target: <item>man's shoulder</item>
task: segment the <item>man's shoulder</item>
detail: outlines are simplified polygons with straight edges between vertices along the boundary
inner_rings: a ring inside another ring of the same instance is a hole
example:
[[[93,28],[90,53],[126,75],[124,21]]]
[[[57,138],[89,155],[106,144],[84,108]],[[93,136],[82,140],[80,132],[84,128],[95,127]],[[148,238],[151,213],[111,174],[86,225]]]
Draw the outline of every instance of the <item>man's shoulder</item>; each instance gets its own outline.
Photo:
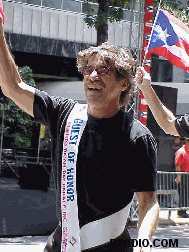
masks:
[[[56,127],[57,123],[65,119],[66,118],[73,107],[77,102],[73,100],[59,96],[52,96],[45,92],[37,89],[36,88],[35,92],[33,108],[34,117],[35,121],[48,125],[54,125],[54,127]]]
[[[137,139],[145,136],[150,136],[148,137],[154,138],[150,130],[143,124],[138,120],[132,117],[130,114],[126,113],[125,114],[126,118],[127,118],[129,130],[130,132],[130,136],[131,140],[136,141]]]
[[[45,102],[46,106],[47,104],[51,104],[51,106],[55,108],[57,107],[61,108],[62,106],[67,107],[74,105],[77,102],[71,99],[65,98],[67,97],[57,96],[53,96],[44,91],[40,90],[36,88],[35,91],[35,102]]]

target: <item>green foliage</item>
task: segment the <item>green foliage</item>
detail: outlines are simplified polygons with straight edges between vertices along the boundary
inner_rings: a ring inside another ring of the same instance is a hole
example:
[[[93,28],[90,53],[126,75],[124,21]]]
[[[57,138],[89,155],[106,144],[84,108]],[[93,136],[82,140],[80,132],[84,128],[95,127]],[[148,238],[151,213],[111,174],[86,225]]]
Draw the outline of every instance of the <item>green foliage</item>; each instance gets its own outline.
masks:
[[[181,7],[182,3],[179,1],[173,1],[166,0],[162,1],[162,5],[161,3],[162,7],[164,6],[166,6],[170,9],[179,9]]]
[[[0,131],[2,131],[2,118],[3,112],[2,110],[4,105],[4,121],[3,140],[3,148],[23,147],[27,148],[31,146],[31,136],[32,122],[29,115],[23,111],[10,100],[8,100],[8,104],[2,105],[1,104],[0,117]],[[23,80],[27,83],[29,83],[33,85],[31,86],[35,86],[35,82],[32,76],[32,71],[28,66],[24,66],[24,67],[19,68],[19,71]]]
[[[109,0],[109,4],[110,6],[119,7],[126,9],[130,9],[130,6],[131,0]],[[91,3],[89,2],[93,3],[97,3],[98,5],[98,0],[84,0],[84,2]]]
[[[110,15],[108,17],[109,22],[111,23],[116,22],[120,22],[123,18],[123,10],[120,6],[119,8],[115,8],[110,11]]]
[[[31,130],[32,122],[30,119],[29,115],[24,112],[19,108],[11,101],[9,100],[8,104],[4,105],[4,112],[5,116],[4,121],[3,142],[3,146],[4,148],[23,147],[30,147],[31,143]],[[0,117],[2,120],[2,108],[0,111]],[[0,125],[0,130],[2,129],[2,125]]]
[[[27,83],[32,84],[30,85],[35,86],[35,82],[33,78],[33,74],[31,68],[28,66],[22,66],[24,67],[19,67],[18,69],[23,81],[25,81]]]
[[[109,0],[110,7],[111,6],[118,7],[126,9],[129,9],[130,8],[130,4],[131,0]]]
[[[183,8],[181,8],[182,3],[180,1],[176,1],[162,0],[161,7],[162,9],[166,10],[181,21],[182,22],[188,26],[189,26],[189,11],[187,9]],[[157,8],[159,4],[160,3],[156,1],[155,4]]]

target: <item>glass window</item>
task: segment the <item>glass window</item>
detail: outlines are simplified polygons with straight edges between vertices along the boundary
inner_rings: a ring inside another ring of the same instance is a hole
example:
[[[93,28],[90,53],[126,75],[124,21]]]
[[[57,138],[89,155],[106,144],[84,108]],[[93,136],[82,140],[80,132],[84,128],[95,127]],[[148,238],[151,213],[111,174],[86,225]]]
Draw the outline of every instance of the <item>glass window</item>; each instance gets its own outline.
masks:
[[[155,82],[172,82],[172,78],[173,68],[172,64],[168,61],[167,60],[159,59],[160,58],[156,55],[152,55],[151,66],[151,71],[152,81]]]
[[[80,1],[68,0],[63,0],[63,10],[66,10],[76,12],[81,12],[81,3]]]
[[[189,73],[185,71],[185,78],[184,82],[187,83],[189,83]]]
[[[61,6],[62,0],[42,0],[42,6],[48,7],[52,8],[61,9]]]
[[[28,5],[29,4],[32,4],[41,6],[41,0],[27,0]]]
[[[21,1],[18,0],[17,2],[27,3],[27,0],[19,0]]]

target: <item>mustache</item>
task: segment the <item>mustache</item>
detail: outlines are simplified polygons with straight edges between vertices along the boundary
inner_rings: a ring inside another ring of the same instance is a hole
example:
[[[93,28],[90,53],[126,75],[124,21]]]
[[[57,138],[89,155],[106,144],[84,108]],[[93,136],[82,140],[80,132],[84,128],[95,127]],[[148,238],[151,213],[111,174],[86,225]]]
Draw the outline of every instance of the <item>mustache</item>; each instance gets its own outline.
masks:
[[[90,87],[105,88],[106,86],[103,81],[99,80],[97,81],[87,81],[85,82],[85,86]]]

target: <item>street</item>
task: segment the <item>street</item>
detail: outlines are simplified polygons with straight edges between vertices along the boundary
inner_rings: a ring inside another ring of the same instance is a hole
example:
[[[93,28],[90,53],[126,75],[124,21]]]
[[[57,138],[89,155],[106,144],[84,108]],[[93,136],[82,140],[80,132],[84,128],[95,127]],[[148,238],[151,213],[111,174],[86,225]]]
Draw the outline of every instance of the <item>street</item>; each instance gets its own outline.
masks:
[[[153,246],[152,252],[160,251],[163,252],[168,252],[185,251],[189,251],[189,238],[188,240],[189,234],[189,225],[187,224],[188,225],[163,226],[159,226],[156,231],[156,232],[153,237],[152,241],[156,239],[158,239],[156,243],[158,245],[160,245],[162,240],[165,239],[164,246],[166,247],[160,246],[158,248],[154,248]],[[174,239],[172,240],[178,239],[178,248],[172,248],[168,246],[166,246],[165,242],[170,240],[168,239]],[[130,227],[129,230],[132,240],[136,238],[136,228],[134,227]]]
[[[161,246],[157,248],[153,247],[152,252],[168,252],[185,251],[189,251],[189,225],[179,225],[175,226],[162,226],[158,227],[156,232],[152,240],[157,239],[159,239],[159,244],[163,239],[166,240],[173,239],[178,239],[178,248],[163,247]],[[0,238],[0,251],[3,252],[8,252],[12,251],[17,252],[43,252],[43,249],[47,240],[48,236],[37,236],[33,237],[29,236],[28,236],[23,237],[5,238]],[[130,227],[129,230],[132,239],[136,239],[136,228],[134,227]]]

